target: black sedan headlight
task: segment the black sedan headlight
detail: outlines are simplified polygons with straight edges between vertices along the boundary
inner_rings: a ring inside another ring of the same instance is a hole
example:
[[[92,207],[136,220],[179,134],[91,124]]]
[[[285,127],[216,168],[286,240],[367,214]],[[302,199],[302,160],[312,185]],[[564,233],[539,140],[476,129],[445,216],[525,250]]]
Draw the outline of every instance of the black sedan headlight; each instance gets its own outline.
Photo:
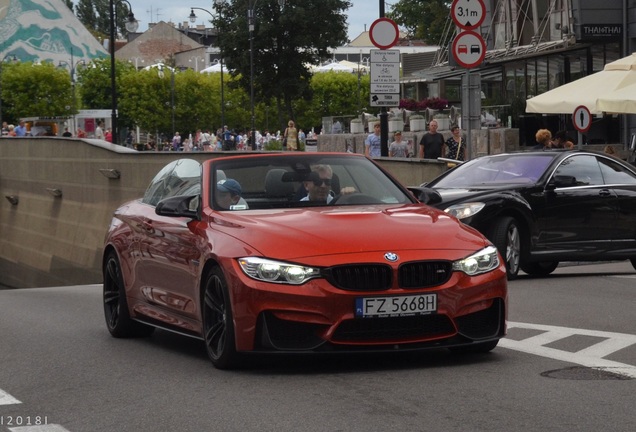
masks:
[[[485,203],[481,202],[467,202],[453,205],[443,210],[461,220],[470,217],[474,215],[480,211],[485,207]]]
[[[478,275],[489,272],[498,268],[500,264],[497,249],[493,246],[489,246],[463,259],[453,262],[453,271],[461,271],[470,276]]]
[[[320,269],[316,268],[276,261],[258,257],[245,257],[238,260],[239,265],[245,274],[250,277],[257,280],[266,282],[299,285],[304,283],[311,279],[320,277]]]

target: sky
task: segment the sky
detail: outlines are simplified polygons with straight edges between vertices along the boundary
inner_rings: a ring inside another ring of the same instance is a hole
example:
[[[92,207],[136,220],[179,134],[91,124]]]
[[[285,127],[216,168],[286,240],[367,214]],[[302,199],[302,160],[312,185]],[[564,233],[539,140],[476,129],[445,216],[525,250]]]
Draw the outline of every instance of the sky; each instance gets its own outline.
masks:
[[[133,12],[140,25],[138,31],[143,32],[147,30],[149,22],[157,22],[161,21],[179,23],[187,22],[190,14],[190,7],[198,7],[209,10],[210,12],[215,13],[213,8],[214,0],[190,0],[186,1],[182,0],[177,1],[173,0],[129,0],[132,6]],[[375,3],[375,7],[369,3],[373,0],[349,0],[354,5],[347,11],[348,19],[348,36],[350,40],[355,39],[359,34],[365,30],[365,23],[367,31],[375,19],[379,18],[379,3]],[[209,15],[201,11],[196,11],[198,18],[196,24],[207,24],[210,18]]]

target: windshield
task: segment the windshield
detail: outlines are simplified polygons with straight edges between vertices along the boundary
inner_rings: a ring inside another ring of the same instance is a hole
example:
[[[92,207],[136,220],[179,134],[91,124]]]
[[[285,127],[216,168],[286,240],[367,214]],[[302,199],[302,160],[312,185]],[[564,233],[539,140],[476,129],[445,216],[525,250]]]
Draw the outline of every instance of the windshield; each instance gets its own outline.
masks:
[[[225,210],[271,209],[315,206],[368,204],[389,204],[410,203],[414,200],[397,184],[372,162],[363,157],[339,155],[317,155],[245,157],[218,161],[212,164],[211,180],[214,186],[210,188],[212,195],[210,201],[216,210]]]
[[[554,154],[546,153],[544,154],[508,154],[479,158],[461,165],[436,182],[432,182],[430,186],[437,188],[464,188],[473,186],[513,184],[534,184],[540,179],[554,158]]]

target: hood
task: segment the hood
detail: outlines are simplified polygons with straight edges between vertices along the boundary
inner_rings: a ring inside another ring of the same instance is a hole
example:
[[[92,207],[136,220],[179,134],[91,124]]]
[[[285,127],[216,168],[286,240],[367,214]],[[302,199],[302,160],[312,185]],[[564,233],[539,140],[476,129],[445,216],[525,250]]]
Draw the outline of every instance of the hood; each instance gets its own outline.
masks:
[[[479,250],[487,244],[486,240],[476,231],[445,213],[424,204],[389,206],[384,205],[331,207],[253,211],[232,213],[232,225],[225,219],[216,219],[211,222],[212,227],[239,238],[266,256],[287,260],[327,255],[361,253],[376,251],[384,253],[388,251],[427,250],[453,250],[467,252]]]
[[[448,205],[460,201],[464,201],[469,202],[478,201],[481,197],[494,194],[517,194],[520,189],[527,188],[527,185],[515,188],[511,187],[510,185],[502,186],[485,186],[465,188],[432,188],[440,194],[442,198],[442,202],[435,205],[438,208],[444,208]]]

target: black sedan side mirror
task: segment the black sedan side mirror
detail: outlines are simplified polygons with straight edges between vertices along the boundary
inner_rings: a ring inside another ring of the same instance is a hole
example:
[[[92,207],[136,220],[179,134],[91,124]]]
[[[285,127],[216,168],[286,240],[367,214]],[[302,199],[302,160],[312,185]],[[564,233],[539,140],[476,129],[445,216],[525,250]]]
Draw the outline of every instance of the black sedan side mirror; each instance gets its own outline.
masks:
[[[159,202],[155,208],[155,212],[157,215],[171,217],[185,217],[194,219],[198,217],[198,210],[200,199],[200,195],[192,195],[188,196],[178,196],[167,198]]]
[[[556,175],[548,182],[548,189],[554,189],[560,187],[572,187],[577,185],[576,177],[567,175]]]
[[[419,201],[424,203],[428,205],[434,205],[438,203],[442,202],[442,197],[438,192],[433,189],[425,187],[407,187]]]

